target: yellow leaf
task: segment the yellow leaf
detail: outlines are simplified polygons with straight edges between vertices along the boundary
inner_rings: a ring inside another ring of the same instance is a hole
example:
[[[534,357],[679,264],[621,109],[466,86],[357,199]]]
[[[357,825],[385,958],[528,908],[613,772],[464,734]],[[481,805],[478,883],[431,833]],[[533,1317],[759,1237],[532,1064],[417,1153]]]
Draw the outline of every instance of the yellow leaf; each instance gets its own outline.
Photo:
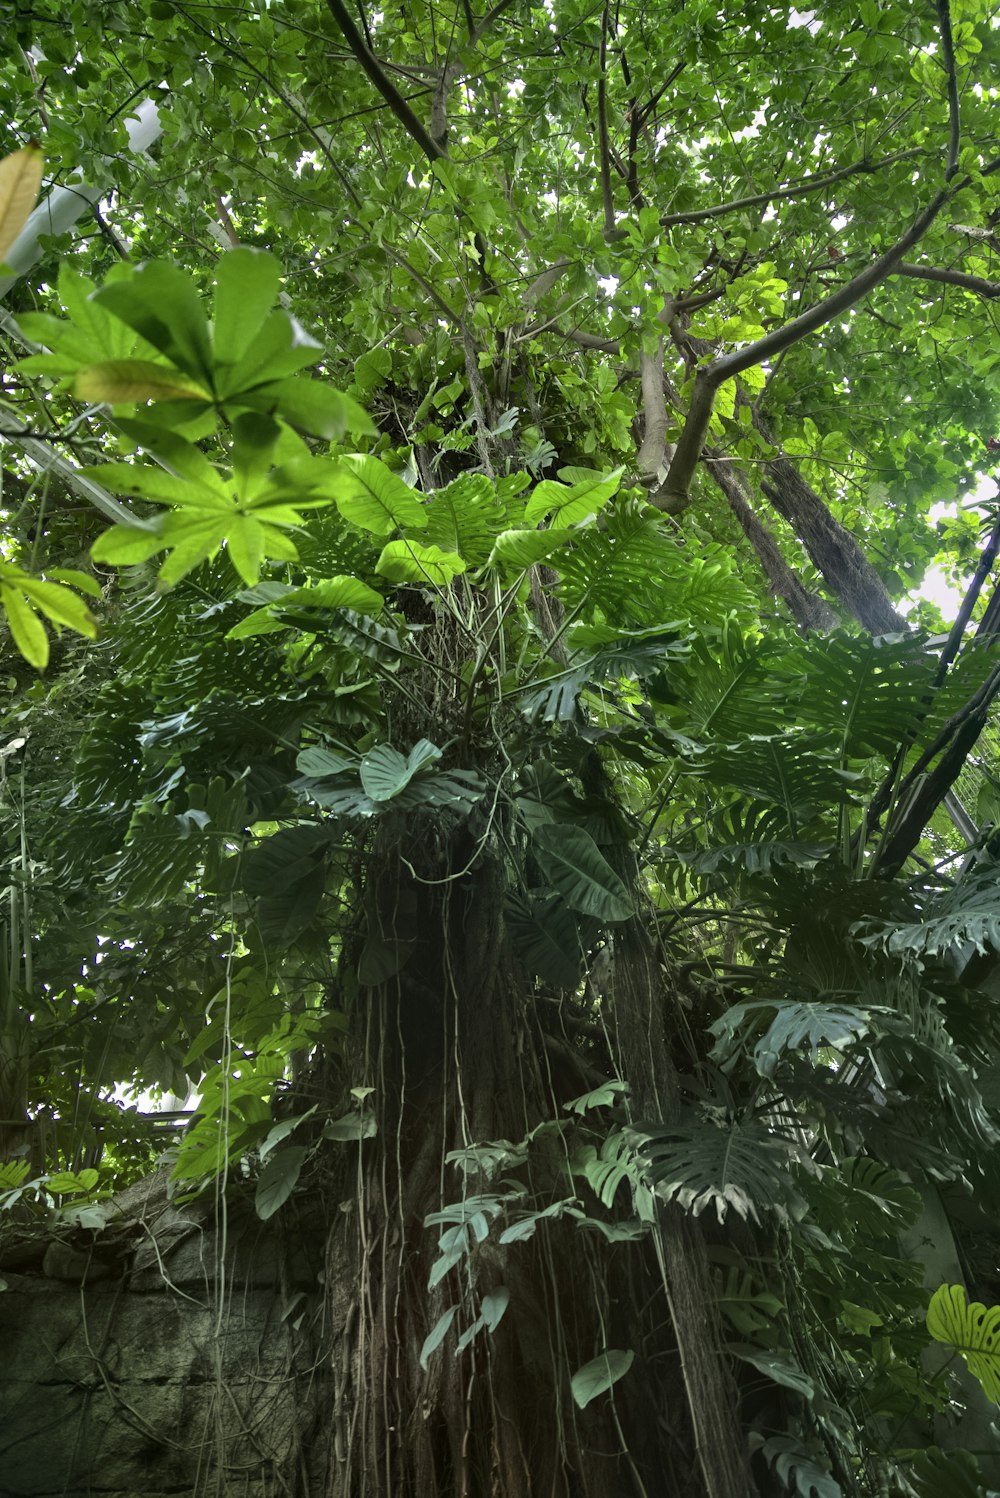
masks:
[[[42,178],[43,155],[39,146],[33,143],[27,147],[0,160],[0,262],[21,232],[37,200]]]

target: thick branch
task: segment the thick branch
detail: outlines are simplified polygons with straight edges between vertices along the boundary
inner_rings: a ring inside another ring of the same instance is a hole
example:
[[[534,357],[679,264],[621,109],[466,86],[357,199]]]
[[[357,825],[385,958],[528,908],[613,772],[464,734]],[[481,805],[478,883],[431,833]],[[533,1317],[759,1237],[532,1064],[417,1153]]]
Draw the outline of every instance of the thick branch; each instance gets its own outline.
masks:
[[[745,477],[737,465],[722,452],[711,450],[706,459],[706,470],[722,491],[758,558],[772,594],[785,603],[802,632],[831,630],[837,626],[837,617],[823,599],[807,590],[783,556],[773,536],[753,510]]]
[[[979,690],[952,723],[953,737],[937,765],[919,780],[895,822],[888,830],[877,858],[878,873],[884,877],[891,877],[898,872],[919,842],[931,817],[953,786],[988,720],[991,706],[1000,690],[1000,667],[997,667]],[[915,771],[906,780],[911,781]]]
[[[663,340],[659,339],[655,353],[640,352],[639,362],[643,416],[643,438],[637,457],[637,469],[641,481],[652,488],[672,454],[666,443],[668,424],[664,388],[664,363]]]
[[[447,152],[436,143],[412,110],[361,36],[342,0],[327,0],[327,4],[351,51],[372,83],[412,138],[431,162],[446,158]]]
[[[1000,296],[1000,283],[955,269],[936,267],[906,262],[902,262],[896,268],[893,274],[905,277],[950,285],[989,298]]]
[[[898,265],[908,249],[918,242],[957,188],[945,188],[940,191],[890,250],[836,291],[800,315],[751,344],[702,366],[696,374],[690,409],[666,480],[661,508],[674,515],[683,511],[690,501],[690,487],[708,431],[716,393],[725,381],[775,357],[853,307],[886,279]]]

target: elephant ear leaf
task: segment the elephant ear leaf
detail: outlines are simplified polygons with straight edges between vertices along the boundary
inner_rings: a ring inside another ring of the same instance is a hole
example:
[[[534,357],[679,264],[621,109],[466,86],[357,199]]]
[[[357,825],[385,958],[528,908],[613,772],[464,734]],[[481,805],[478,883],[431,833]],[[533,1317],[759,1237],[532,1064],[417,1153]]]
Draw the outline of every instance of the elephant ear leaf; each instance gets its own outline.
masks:
[[[927,1328],[932,1337],[962,1354],[970,1371],[979,1381],[988,1398],[1000,1405],[1000,1306],[987,1307],[979,1302],[968,1303],[965,1288],[959,1285],[941,1285],[932,1298],[927,1313]]]

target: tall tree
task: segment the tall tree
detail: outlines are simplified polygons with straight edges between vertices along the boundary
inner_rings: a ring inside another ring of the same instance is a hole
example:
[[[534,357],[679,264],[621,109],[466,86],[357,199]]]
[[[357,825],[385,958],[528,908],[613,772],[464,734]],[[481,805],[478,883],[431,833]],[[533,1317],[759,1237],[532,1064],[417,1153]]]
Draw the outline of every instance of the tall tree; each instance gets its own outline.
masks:
[[[897,1240],[933,1193],[972,1187],[971,1243],[997,1209],[996,1123],[977,1077],[999,1061],[991,1000],[998,853],[987,834],[967,851],[942,808],[957,789],[992,794],[982,737],[1000,681],[981,508],[958,508],[989,464],[995,414],[995,22],[984,3],[764,5],[510,0],[356,7],[342,3],[152,4],[13,13],[18,49],[0,71],[9,150],[43,140],[52,191],[12,254],[2,424],[10,537],[2,584],[15,682],[4,809],[12,851],[0,1082],[10,1187],[89,1163],[97,1125],[116,1131],[115,1084],[200,1090],[199,1112],[173,1162],[181,1182],[219,1180],[245,1158],[263,1217],[320,1211],[328,1234],[325,1356],[340,1369],[337,1405],[310,1434],[309,1495],[586,1495],[914,1492],[975,1478],[959,1458],[914,1454],[948,1403],[946,1374],[919,1374],[928,1294]],[[932,561],[971,581],[965,615],[943,644],[931,604],[901,615],[901,600]],[[47,643],[53,627],[92,628],[75,593],[97,577],[98,644]],[[44,212],[61,188],[87,204],[70,233],[46,234]],[[931,1317],[932,1335],[966,1349],[964,1299]],[[125,1170],[141,1151],[118,1126],[110,1162]],[[991,1346],[972,1370],[998,1386]],[[996,1261],[970,1287],[993,1297]]]

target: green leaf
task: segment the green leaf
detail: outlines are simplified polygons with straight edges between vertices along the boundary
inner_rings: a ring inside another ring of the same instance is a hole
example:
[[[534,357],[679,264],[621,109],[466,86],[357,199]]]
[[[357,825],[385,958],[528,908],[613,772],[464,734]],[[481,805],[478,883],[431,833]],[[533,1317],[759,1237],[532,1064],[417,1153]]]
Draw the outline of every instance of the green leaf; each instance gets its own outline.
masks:
[[[276,1124],[267,1134],[258,1147],[258,1151],[262,1161],[272,1152],[274,1148],[297,1129],[301,1123],[308,1121],[316,1112],[318,1105],[313,1105],[311,1108],[300,1114],[287,1118]]]
[[[361,436],[376,434],[376,428],[367,413],[349,396],[316,380],[297,378],[257,387],[242,401],[238,392],[227,398],[236,403],[252,404],[255,408],[274,411],[292,425],[312,435],[333,441],[338,440],[348,433]]]
[[[961,1353],[970,1371],[979,1381],[987,1398],[1000,1405],[1000,1305],[988,1307],[979,1302],[968,1303],[965,1287],[944,1284],[934,1293],[927,1311],[927,1328],[933,1338]]]
[[[344,518],[354,525],[378,535],[388,535],[397,528],[421,529],[426,526],[426,515],[419,497],[381,461],[373,457],[358,455],[342,459],[337,465],[331,491]]]
[[[790,1178],[790,1164],[800,1157],[794,1138],[786,1138],[778,1128],[771,1129],[754,1120],[730,1119],[719,1125],[707,1118],[696,1118],[672,1125],[637,1123],[634,1131],[641,1140],[641,1153],[648,1162],[644,1173],[662,1200],[674,1201],[697,1217],[709,1204],[715,1207],[720,1224],[730,1209],[746,1220],[761,1221],[761,1214],[773,1213],[785,1221],[802,1205]]]
[[[368,1112],[363,1113],[353,1112],[334,1120],[329,1120],[323,1127],[323,1138],[339,1142],[354,1142],[373,1137],[377,1135],[377,1124],[375,1118]]]
[[[571,1381],[572,1396],[578,1408],[583,1409],[595,1398],[608,1390],[628,1372],[634,1360],[634,1352],[630,1350],[608,1349],[576,1372]]]
[[[815,1065],[820,1047],[844,1048],[867,1035],[871,1022],[872,1010],[851,1005],[802,1002],[786,1000],[754,1000],[733,1005],[722,1017],[708,1028],[717,1039],[710,1056],[725,1068],[734,1063],[757,1014],[763,1011],[774,1011],[774,1018],[756,1043],[753,1054],[754,1064],[761,1077],[773,1077],[783,1053],[806,1047],[811,1061]]]
[[[397,583],[429,584],[436,587],[446,587],[455,576],[465,571],[466,564],[458,554],[443,551],[436,546],[401,539],[388,542],[375,565],[375,571]]]
[[[255,1193],[255,1210],[260,1220],[267,1221],[274,1215],[289,1197],[294,1189],[309,1151],[306,1146],[291,1146],[272,1154],[265,1165],[258,1180]]]
[[[501,565],[523,570],[548,559],[556,553],[565,551],[575,537],[575,531],[564,528],[541,531],[531,530],[506,530],[497,537],[488,560],[489,567]]]
[[[421,740],[405,757],[390,745],[377,745],[364,756],[360,763],[360,779],[365,792],[374,802],[384,802],[396,797],[423,768],[441,759],[441,751],[425,740]]]
[[[280,285],[281,268],[277,260],[269,253],[246,247],[238,247],[223,255],[217,266],[214,302],[213,351],[215,362],[233,365],[242,358],[262,327],[276,300]]]
[[[543,824],[536,828],[532,837],[532,845],[544,878],[563,898],[572,909],[608,922],[625,921],[633,914],[633,908],[625,885],[604,858],[593,839],[583,828],[560,824]]]
[[[564,485],[552,480],[544,480],[536,486],[526,506],[523,518],[525,526],[535,525],[548,513],[553,512],[555,521],[560,527],[572,527],[597,514],[620,487],[622,470],[618,469],[610,474],[593,474],[571,485]]]
[[[510,1292],[506,1286],[498,1286],[483,1296],[481,1304],[481,1317],[489,1333],[493,1333],[506,1312],[510,1298]]]
[[[452,1306],[441,1315],[426,1338],[422,1346],[419,1358],[421,1368],[426,1372],[430,1358],[444,1340],[458,1311],[458,1306]]]
[[[202,385],[166,366],[135,359],[115,359],[93,365],[79,373],[74,381],[73,392],[78,399],[95,403],[118,404],[164,400],[182,400],[211,401],[211,396]]]
[[[44,670],[48,663],[49,655],[49,642],[45,629],[22,594],[8,585],[2,585],[0,592],[9,629],[15,644],[23,657],[38,670]]]
[[[167,541],[158,531],[122,525],[116,525],[103,533],[91,546],[91,555],[94,561],[121,566],[135,565],[145,561],[166,547]]]
[[[170,263],[152,261],[142,266],[127,279],[106,285],[94,295],[97,302],[137,332],[182,371],[210,389],[213,369],[208,326],[194,279]]]
[[[42,183],[43,158],[41,148],[33,141],[25,148],[5,156],[0,162],[0,264],[22,230],[35,205]]]
[[[816,1397],[816,1385],[790,1358],[782,1354],[767,1352],[752,1345],[740,1343],[729,1343],[726,1348],[728,1352],[754,1367],[775,1382],[811,1401]]]

